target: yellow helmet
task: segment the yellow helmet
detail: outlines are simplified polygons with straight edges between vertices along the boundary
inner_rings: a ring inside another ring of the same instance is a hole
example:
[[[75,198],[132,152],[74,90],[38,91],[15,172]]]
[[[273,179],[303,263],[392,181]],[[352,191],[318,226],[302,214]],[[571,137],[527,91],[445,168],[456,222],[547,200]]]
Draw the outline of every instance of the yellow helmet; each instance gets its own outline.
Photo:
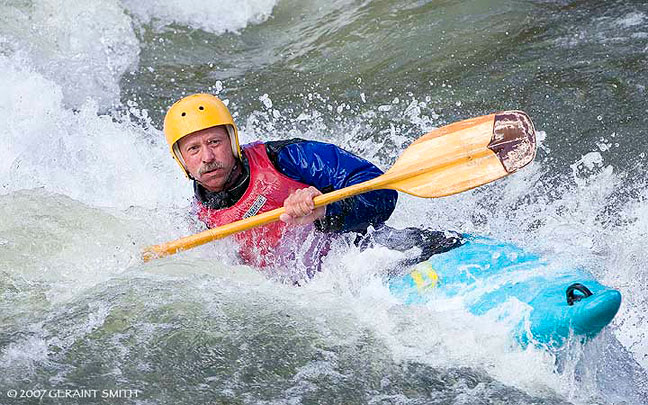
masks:
[[[205,129],[225,124],[229,135],[233,154],[236,158],[241,159],[241,151],[238,139],[238,130],[228,109],[220,99],[210,94],[195,94],[183,98],[172,105],[167,112],[164,121],[164,133],[172,155],[188,177],[189,177],[181,154],[176,143],[182,138],[192,133]]]

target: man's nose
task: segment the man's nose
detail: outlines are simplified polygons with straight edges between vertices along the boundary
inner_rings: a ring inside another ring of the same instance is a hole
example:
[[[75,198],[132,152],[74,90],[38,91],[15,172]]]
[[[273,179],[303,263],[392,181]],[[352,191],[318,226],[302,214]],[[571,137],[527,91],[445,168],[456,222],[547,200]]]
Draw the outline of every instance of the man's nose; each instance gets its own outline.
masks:
[[[202,153],[201,158],[202,162],[207,163],[211,162],[215,159],[215,155],[212,150],[208,147],[204,147],[203,149],[202,147]]]

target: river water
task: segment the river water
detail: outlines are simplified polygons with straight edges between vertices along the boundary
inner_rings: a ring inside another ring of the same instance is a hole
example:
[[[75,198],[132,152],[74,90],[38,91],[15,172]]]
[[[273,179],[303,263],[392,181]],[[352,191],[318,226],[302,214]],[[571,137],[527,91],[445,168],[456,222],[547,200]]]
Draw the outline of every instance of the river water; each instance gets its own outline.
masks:
[[[0,403],[275,404],[492,404],[640,404],[648,402],[648,291],[644,241],[648,235],[647,170],[648,5],[645,1],[493,0],[222,0],[217,2],[182,0],[3,0],[0,6],[0,264]],[[560,265],[581,266],[623,293],[624,302],[612,325],[588,345],[573,344],[558,353],[518,346],[500,324],[465,313],[458,304],[406,308],[390,295],[382,280],[391,265],[403,255],[383,248],[363,252],[341,242],[326,259],[323,272],[301,289],[282,285],[236,262],[231,242],[226,240],[144,265],[139,259],[140,248],[202,230],[189,213],[192,189],[167,152],[160,126],[164,111],[177,98],[195,92],[211,92],[228,101],[245,142],[299,137],[333,142],[387,169],[407,145],[426,131],[457,120],[508,109],[526,110],[535,122],[540,142],[537,160],[523,171],[488,186],[447,198],[427,200],[402,195],[389,225],[453,229],[510,241],[551,258]]]

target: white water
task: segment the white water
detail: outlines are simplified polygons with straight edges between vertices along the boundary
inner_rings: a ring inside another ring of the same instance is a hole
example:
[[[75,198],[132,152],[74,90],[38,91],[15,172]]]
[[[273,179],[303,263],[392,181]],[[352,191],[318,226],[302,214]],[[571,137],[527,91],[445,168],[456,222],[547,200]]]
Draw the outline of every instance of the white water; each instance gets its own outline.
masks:
[[[217,34],[221,34],[225,32],[235,32],[244,28],[248,25],[260,23],[270,18],[272,11],[278,0],[242,0],[208,1],[182,0],[151,0],[147,1],[135,0],[122,0],[123,3],[133,15],[137,17],[139,21],[153,25],[159,29],[162,29],[173,24],[185,25],[196,29],[200,29]]]
[[[80,2],[69,0],[37,0],[32,3],[19,1],[12,1],[0,3],[0,50],[21,53],[33,63],[31,67],[60,86],[67,107],[78,107],[91,97],[102,109],[119,103],[119,81],[122,75],[138,63],[139,45],[134,33],[131,21],[117,0],[92,0]]]
[[[7,146],[1,151],[0,174],[0,184],[4,193],[27,188],[42,187],[90,204],[124,208],[133,205],[152,207],[162,204],[166,206],[182,200],[183,187],[172,161],[168,159],[158,131],[149,129],[149,133],[127,121],[117,122],[109,115],[100,114],[95,99],[89,99],[74,111],[65,106],[62,87],[34,70],[24,58],[0,56],[0,74],[7,79],[0,84],[0,115],[3,122],[9,123],[2,135],[2,143]],[[158,178],[169,177],[166,187],[151,187],[147,193],[140,193],[142,187],[148,185],[153,177]]]

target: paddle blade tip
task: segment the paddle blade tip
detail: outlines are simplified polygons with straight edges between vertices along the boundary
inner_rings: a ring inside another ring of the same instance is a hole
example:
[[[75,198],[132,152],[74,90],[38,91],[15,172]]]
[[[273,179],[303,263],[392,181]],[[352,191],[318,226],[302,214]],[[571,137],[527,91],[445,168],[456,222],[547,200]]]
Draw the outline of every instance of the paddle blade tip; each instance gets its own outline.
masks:
[[[493,136],[488,146],[497,156],[505,169],[508,173],[512,173],[527,165],[534,160],[536,152],[536,138],[534,125],[526,112],[515,110],[501,112],[494,115]]]
[[[144,263],[148,262],[155,259],[160,258],[167,255],[157,246],[150,246],[142,250],[141,254],[141,258]]]

